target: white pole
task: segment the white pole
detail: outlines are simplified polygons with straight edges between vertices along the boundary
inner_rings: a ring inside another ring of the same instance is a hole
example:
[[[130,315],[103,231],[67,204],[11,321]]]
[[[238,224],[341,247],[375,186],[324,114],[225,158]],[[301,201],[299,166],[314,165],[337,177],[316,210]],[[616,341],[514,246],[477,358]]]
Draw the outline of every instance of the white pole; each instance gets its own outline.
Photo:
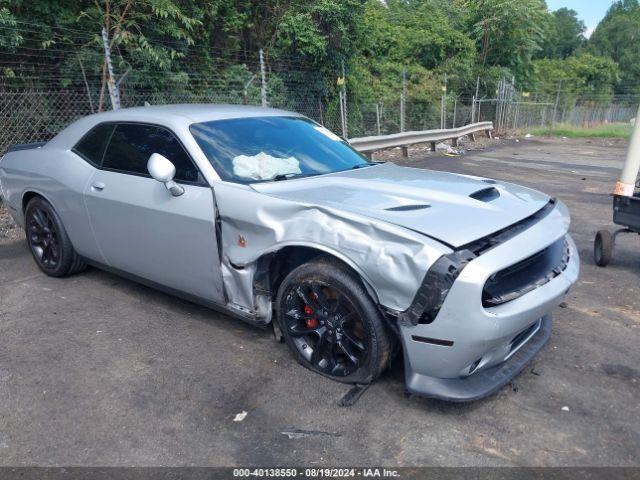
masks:
[[[262,107],[268,107],[267,94],[267,86],[266,79],[265,66],[263,52],[262,47],[259,51],[260,68],[261,78],[261,103]]]
[[[620,180],[615,184],[614,195],[633,196],[635,188],[635,185],[640,167],[640,106],[635,119],[634,130],[631,139],[625,163],[621,173]]]
[[[108,35],[105,29],[103,27],[102,32],[103,43],[105,54],[105,58],[107,66],[108,76],[107,85],[110,96],[111,101],[113,110],[116,110],[120,108],[120,101],[119,90],[117,86],[115,81],[113,68],[112,63]]]

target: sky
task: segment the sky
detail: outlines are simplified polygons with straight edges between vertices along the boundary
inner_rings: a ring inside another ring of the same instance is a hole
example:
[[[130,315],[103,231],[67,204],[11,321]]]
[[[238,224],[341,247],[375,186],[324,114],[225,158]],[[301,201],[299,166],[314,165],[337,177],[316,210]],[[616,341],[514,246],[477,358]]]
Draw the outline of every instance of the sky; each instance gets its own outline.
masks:
[[[554,11],[562,7],[566,7],[574,10],[578,12],[578,17],[583,20],[587,28],[585,36],[589,37],[599,22],[605,15],[613,0],[547,0],[547,4],[550,10]]]

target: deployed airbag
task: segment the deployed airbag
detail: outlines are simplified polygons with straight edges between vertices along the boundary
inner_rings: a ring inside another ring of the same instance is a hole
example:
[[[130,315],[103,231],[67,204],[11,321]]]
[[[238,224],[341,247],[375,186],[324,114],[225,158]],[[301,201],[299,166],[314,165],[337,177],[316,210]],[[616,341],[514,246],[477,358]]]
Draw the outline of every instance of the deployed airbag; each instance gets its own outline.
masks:
[[[233,162],[233,173],[237,176],[257,180],[269,180],[279,175],[300,174],[299,161],[293,157],[283,158],[274,157],[261,151],[259,154],[253,156],[241,155],[234,157]]]

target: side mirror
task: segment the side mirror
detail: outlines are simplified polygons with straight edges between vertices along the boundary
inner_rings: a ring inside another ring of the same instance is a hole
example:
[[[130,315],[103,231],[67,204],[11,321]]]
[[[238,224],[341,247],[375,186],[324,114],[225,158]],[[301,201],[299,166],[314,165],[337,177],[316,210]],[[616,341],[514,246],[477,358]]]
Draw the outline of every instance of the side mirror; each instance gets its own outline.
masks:
[[[147,168],[152,178],[159,182],[163,183],[172,195],[176,197],[182,195],[184,192],[184,188],[179,185],[173,180],[175,176],[176,170],[172,162],[165,157],[157,153],[153,153],[150,157],[147,164]]]

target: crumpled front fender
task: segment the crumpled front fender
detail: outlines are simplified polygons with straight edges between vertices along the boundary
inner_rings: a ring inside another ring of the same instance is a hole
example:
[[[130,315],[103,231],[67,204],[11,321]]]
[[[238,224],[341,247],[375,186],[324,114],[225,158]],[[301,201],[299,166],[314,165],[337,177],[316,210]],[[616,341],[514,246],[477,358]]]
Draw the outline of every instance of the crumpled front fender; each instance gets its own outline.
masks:
[[[436,241],[413,231],[381,221],[335,209],[277,198],[259,193],[247,187],[220,183],[214,189],[220,217],[223,256],[228,268],[247,269],[263,255],[294,245],[317,248],[337,257],[352,267],[370,287],[382,306],[398,311],[404,311],[409,307],[429,267],[444,253],[451,251]],[[245,302],[253,294],[245,291],[250,283],[245,280],[244,285],[232,284],[234,276],[228,272],[224,286],[229,290],[243,287]]]

